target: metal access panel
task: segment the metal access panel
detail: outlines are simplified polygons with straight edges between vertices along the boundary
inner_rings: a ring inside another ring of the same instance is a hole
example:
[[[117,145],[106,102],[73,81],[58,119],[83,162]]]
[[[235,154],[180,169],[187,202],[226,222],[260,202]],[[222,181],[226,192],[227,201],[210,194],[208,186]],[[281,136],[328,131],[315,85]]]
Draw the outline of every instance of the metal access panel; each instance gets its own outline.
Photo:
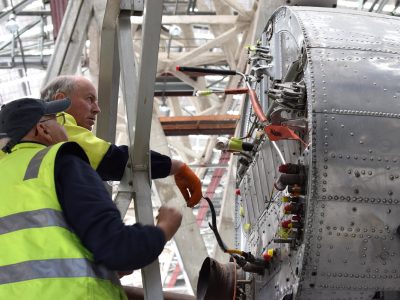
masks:
[[[380,294],[400,290],[400,141],[397,137],[400,127],[400,19],[384,15],[335,9],[292,6],[279,8],[267,23],[260,39],[273,58],[266,66],[265,76],[257,92],[267,96],[272,91],[288,89],[297,84],[305,84],[305,108],[291,108],[281,99],[268,98],[262,109],[276,124],[289,124],[299,129],[303,143],[296,140],[279,140],[275,146],[267,139],[261,141],[246,171],[242,166],[238,178],[244,215],[240,220],[243,239],[241,245],[255,256],[259,256],[268,248],[277,249],[279,254],[270,264],[264,275],[246,274],[252,282],[249,299],[298,299],[302,300],[347,299],[383,299]],[[283,212],[282,196],[287,194],[288,190],[276,191],[273,186],[280,174],[278,168],[282,163],[282,156],[284,161],[304,166],[307,177],[304,192],[304,212],[300,238],[297,238],[295,246],[278,242],[281,222],[287,218]],[[318,1],[291,1],[291,5],[302,2],[304,6]],[[337,1],[323,1],[328,6],[334,5]]]

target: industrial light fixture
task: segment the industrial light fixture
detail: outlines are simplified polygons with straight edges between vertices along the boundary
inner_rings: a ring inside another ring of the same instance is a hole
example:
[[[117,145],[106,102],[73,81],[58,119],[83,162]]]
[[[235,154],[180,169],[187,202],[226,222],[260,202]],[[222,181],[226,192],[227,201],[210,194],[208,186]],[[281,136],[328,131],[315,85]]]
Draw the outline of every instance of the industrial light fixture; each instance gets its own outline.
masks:
[[[159,108],[160,112],[168,116],[169,114],[170,108],[167,106],[166,101],[166,100],[163,96],[162,102],[159,106]]]
[[[19,28],[19,26],[15,19],[16,18],[15,14],[10,14],[9,19],[5,25],[6,28],[10,33],[14,35],[18,32]]]
[[[182,30],[179,26],[175,25],[172,25],[169,30],[169,34],[173,37],[177,37],[181,35],[182,34]]]

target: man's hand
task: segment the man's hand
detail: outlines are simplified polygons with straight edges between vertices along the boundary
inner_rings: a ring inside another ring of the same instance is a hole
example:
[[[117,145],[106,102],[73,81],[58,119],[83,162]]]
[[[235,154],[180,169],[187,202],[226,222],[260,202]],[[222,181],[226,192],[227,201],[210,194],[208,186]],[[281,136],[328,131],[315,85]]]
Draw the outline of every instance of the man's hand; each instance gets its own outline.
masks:
[[[192,207],[199,203],[202,197],[201,184],[200,180],[197,176],[186,164],[182,164],[182,166],[178,170],[175,175],[175,181],[182,194],[186,201],[188,207]]]
[[[165,235],[166,241],[169,241],[177,231],[180,226],[182,219],[182,215],[177,209],[169,207],[163,206],[159,209],[159,213],[157,217],[157,226],[163,231]]]

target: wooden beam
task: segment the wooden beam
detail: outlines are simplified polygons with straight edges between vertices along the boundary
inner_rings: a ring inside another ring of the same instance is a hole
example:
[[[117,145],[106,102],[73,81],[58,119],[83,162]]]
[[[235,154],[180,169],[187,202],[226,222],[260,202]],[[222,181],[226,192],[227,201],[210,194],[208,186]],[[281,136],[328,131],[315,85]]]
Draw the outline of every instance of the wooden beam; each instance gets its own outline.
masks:
[[[176,136],[193,134],[216,135],[226,134],[233,135],[240,117],[239,115],[230,115],[226,114],[226,115],[189,116],[160,117],[159,116],[159,120],[166,136]]]

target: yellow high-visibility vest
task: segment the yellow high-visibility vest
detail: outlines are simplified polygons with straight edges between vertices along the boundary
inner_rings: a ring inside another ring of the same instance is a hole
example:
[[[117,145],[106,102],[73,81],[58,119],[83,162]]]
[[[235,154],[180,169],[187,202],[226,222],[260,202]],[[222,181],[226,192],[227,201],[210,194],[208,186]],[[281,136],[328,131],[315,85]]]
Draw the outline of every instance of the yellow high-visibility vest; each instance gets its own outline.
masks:
[[[89,159],[90,164],[92,168],[96,170],[104,156],[108,150],[111,144],[95,136],[93,132],[83,127],[77,125],[76,121],[72,115],[64,113],[66,118],[64,126],[66,130],[68,136],[68,140],[73,141],[77,143],[82,147]]]
[[[8,300],[33,299],[49,300],[60,299],[66,300],[89,299],[127,299],[115,273],[100,265],[94,263],[92,254],[81,242],[77,235],[71,230],[64,217],[55,189],[54,168],[56,154],[61,149],[85,158],[84,153],[76,143],[62,143],[49,147],[34,143],[20,143],[15,146],[10,153],[0,160],[0,297]]]

